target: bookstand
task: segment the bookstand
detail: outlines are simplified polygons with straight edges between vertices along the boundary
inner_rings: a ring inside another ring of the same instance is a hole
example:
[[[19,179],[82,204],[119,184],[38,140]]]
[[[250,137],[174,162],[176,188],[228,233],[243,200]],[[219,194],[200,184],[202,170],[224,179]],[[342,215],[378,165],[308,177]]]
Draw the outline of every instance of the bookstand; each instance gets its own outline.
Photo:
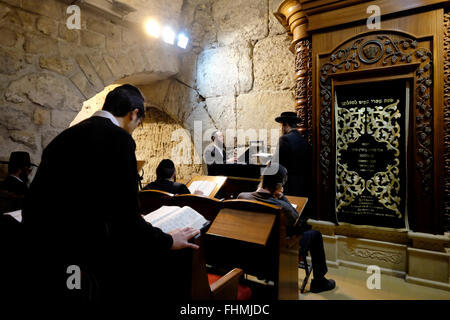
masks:
[[[214,188],[210,194],[206,195],[204,195],[209,197],[214,198],[216,194],[221,188],[227,179],[227,177],[221,176],[194,176],[187,184],[188,189],[194,181],[206,181],[211,182],[216,184]]]

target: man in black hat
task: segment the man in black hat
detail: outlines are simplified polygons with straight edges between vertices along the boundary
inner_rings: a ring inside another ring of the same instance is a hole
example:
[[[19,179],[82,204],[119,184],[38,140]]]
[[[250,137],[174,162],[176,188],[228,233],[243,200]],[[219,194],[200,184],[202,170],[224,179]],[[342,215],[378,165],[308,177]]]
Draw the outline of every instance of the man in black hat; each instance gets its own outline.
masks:
[[[288,195],[308,197],[310,196],[311,159],[311,152],[307,140],[302,134],[298,132],[298,128],[297,124],[302,120],[296,116],[296,112],[284,112],[274,120],[282,124],[282,131],[283,135],[279,139],[277,150],[273,160],[277,161],[287,169],[288,173],[288,178],[284,188],[284,193]]]
[[[29,152],[17,151],[10,154],[10,158],[8,164],[8,175],[5,179],[0,186],[0,189],[11,193],[16,196],[25,196],[28,191],[28,183],[29,175],[32,170],[32,166],[37,166],[31,163]]]
[[[175,166],[172,160],[168,159],[163,159],[159,164],[156,170],[156,180],[150,183],[144,187],[144,190],[159,190],[167,192],[174,194],[190,194],[190,192],[186,185],[181,183],[176,182],[176,171]]]
[[[274,174],[271,169],[277,167],[277,164],[273,163],[263,173],[259,187],[255,192],[243,192],[238,195],[238,199],[254,200],[276,205],[282,207],[286,222],[286,230],[287,236],[291,236],[295,234],[301,234],[299,253],[299,261],[306,256],[310,252],[312,260],[314,278],[311,283],[310,288],[311,292],[316,293],[331,290],[335,288],[335,281],[331,279],[326,279],[325,276],[328,270],[327,268],[322,236],[320,232],[316,230],[310,230],[310,226],[307,225],[307,217],[299,214],[289,201],[283,194],[283,187],[289,178],[286,168],[282,165],[279,165],[277,170]]]

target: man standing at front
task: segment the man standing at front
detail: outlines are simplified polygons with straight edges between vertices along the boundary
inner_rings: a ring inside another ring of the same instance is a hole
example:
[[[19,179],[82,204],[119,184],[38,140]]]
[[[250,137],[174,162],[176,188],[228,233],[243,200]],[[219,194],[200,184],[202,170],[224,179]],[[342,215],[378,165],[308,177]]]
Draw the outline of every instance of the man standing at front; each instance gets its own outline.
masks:
[[[302,120],[296,116],[296,112],[284,112],[274,120],[282,124],[282,135],[279,139],[277,150],[277,153],[274,158],[278,162],[287,169],[288,174],[288,178],[284,188],[284,194],[295,196],[310,197],[311,179],[311,152],[306,138],[297,130],[298,128],[297,124]]]
[[[187,242],[199,231],[188,228],[167,234],[145,222],[139,212],[138,189],[138,174],[135,153],[136,146],[131,134],[144,118],[144,98],[136,86],[124,85],[113,89],[107,96],[102,110],[96,112],[93,116],[62,132],[45,148],[40,165],[32,184],[23,211],[23,225],[28,236],[34,274],[29,287],[35,291],[33,298],[40,297],[52,303],[60,299],[71,302],[76,301],[122,301],[160,295],[158,288],[163,284],[158,282],[161,277],[157,274],[169,249],[177,249],[196,246]],[[69,270],[81,270],[81,289],[68,288]]]

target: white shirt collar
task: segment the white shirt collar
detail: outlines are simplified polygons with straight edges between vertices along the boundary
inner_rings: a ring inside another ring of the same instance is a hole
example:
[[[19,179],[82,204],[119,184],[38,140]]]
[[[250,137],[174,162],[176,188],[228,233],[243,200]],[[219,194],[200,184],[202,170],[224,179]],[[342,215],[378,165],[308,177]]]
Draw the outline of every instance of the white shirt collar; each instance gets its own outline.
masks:
[[[16,178],[18,180],[23,183],[23,182],[20,178],[16,176],[11,174],[10,176]]]
[[[265,193],[271,194],[270,191],[267,190],[261,187],[258,187],[257,191],[256,189],[256,192]]]
[[[103,110],[98,110],[91,116],[97,116],[107,118],[111,120],[115,125],[120,126],[117,120],[110,112]]]

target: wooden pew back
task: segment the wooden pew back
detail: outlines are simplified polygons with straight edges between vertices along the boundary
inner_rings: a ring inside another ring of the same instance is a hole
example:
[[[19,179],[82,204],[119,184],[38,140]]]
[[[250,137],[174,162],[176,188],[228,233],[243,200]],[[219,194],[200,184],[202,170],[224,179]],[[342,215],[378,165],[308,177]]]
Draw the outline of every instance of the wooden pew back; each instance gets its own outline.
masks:
[[[145,215],[153,211],[158,209],[164,205],[169,205],[169,202],[173,194],[166,192],[158,190],[144,190],[139,192],[140,210],[141,214]]]
[[[186,194],[182,195],[175,195],[166,203],[170,203],[170,205],[179,206],[179,207],[188,206],[200,213],[208,220],[211,222],[215,219],[222,206],[221,201],[217,199],[212,198],[198,195],[190,194]]]

